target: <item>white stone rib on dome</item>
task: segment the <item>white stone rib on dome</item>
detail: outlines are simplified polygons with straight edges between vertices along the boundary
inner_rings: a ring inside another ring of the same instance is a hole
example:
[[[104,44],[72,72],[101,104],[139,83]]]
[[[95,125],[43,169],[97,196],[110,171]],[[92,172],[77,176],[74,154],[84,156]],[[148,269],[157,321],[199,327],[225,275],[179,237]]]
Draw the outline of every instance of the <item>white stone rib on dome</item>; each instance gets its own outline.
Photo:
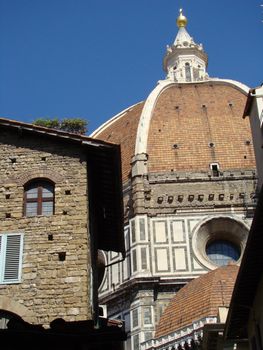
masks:
[[[168,79],[166,80],[159,81],[159,83],[156,87],[150,94],[146,100],[144,107],[142,111],[138,126],[135,148],[135,155],[142,154],[147,154],[147,143],[150,123],[155,105],[161,93],[169,87],[173,85],[178,85],[178,83],[173,82]],[[234,86],[239,88],[242,92],[249,93],[249,87],[237,81],[225,79],[214,78],[210,78],[204,82],[195,82],[195,84],[202,84],[211,82],[226,83],[230,85],[234,85]],[[180,84],[193,84],[193,82],[185,83]]]
[[[104,123],[95,130],[88,136],[92,137],[96,137],[103,131],[113,123],[124,115],[130,110],[136,106],[143,102],[144,101],[141,101],[137,103],[133,105],[132,105],[125,109],[120,112]]]
[[[135,155],[139,154],[146,153],[149,128],[153,110],[159,96],[166,88],[172,85],[175,85],[175,83],[168,80],[162,80],[164,81],[159,81],[159,83],[150,94],[146,100],[144,107],[142,111],[138,126],[135,147]]]
[[[233,85],[239,88],[241,91],[246,93],[247,95],[249,92],[250,88],[246,85],[240,82],[234,80],[228,79],[212,78],[208,80],[208,82],[210,81],[217,82],[228,83],[229,85]]]

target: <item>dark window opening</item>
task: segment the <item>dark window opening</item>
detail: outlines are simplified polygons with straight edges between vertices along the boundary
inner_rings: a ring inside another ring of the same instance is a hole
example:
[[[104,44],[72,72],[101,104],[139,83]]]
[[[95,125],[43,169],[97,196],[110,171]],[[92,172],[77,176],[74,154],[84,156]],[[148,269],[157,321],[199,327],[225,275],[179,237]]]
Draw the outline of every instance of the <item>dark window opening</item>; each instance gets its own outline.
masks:
[[[191,82],[192,81],[191,74],[191,68],[189,63],[185,63],[185,74],[186,80],[187,82]]]
[[[66,259],[66,252],[59,252],[58,255],[59,261],[65,261]]]
[[[219,175],[219,165],[215,163],[216,164],[211,164],[210,167],[212,171],[212,176],[218,177]]]

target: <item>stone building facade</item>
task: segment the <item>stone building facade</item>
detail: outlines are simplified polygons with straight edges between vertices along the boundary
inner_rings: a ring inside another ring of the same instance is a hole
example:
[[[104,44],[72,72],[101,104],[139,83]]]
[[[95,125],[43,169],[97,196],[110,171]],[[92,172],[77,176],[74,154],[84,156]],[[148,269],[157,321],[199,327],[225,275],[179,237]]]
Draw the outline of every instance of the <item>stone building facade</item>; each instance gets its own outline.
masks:
[[[175,41],[167,50],[164,60],[164,68],[167,73],[166,79],[159,82],[145,101],[129,107],[105,123],[92,134],[94,138],[121,144],[125,227],[126,260],[121,263],[119,254],[104,254],[109,266],[100,290],[100,302],[107,305],[109,315],[124,319],[130,338],[126,349],[139,350],[142,343],[154,337],[155,329],[164,310],[175,293],[193,279],[233,260],[239,265],[243,253],[254,209],[257,178],[254,153],[249,122],[241,118],[249,88],[239,82],[209,77],[206,70],[207,58],[202,46],[195,43],[186,30],[186,19],[181,12],[177,22],[179,29]]]
[[[98,290],[97,252],[99,248],[123,253],[122,202],[120,195],[120,154],[118,146],[93,140],[87,137],[57,131],[4,119],[0,119],[0,218],[1,222],[0,233],[0,318],[1,328],[5,328],[7,321],[13,317],[21,317],[27,322],[46,326],[56,318],[62,318],[66,321],[93,320],[98,316],[97,294]]]
[[[263,179],[263,173],[262,162],[263,158],[262,151],[262,144],[263,138],[262,131],[263,109],[263,85],[250,90],[244,112],[244,117],[249,117],[254,145],[258,175],[258,186],[260,190],[259,196],[248,239],[231,302],[227,321],[224,332],[225,346],[232,346],[235,344],[236,349],[261,349],[263,345],[263,297],[263,279],[262,266],[263,262],[262,249],[263,239],[262,235],[263,223],[262,215],[263,205],[263,191],[262,187]]]
[[[262,86],[250,89],[248,96],[247,101],[244,112],[244,118],[249,117],[251,128],[253,141],[255,152],[256,161],[258,176],[258,187],[261,188],[263,183],[263,166],[262,168],[263,160],[263,149],[262,151],[263,139],[262,127],[263,119],[263,84]]]

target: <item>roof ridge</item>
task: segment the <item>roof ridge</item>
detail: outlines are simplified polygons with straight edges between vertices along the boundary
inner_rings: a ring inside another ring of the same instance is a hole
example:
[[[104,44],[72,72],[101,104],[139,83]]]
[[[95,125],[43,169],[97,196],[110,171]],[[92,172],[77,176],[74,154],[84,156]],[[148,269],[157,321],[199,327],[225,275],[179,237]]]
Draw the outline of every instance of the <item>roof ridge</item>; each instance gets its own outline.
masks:
[[[3,126],[17,128],[49,135],[54,136],[55,136],[67,139],[75,140],[83,142],[87,142],[96,144],[111,145],[115,145],[115,144],[108,142],[100,140],[98,140],[88,136],[75,133],[71,132],[67,132],[62,130],[35,125],[31,123],[27,123],[19,121],[1,117],[0,120],[0,126],[3,125]]]

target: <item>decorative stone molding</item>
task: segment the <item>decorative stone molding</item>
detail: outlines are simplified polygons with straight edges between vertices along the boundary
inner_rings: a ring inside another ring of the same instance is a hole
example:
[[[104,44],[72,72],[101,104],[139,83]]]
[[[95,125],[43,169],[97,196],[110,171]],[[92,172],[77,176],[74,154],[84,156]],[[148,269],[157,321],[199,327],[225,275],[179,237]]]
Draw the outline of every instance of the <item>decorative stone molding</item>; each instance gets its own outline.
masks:
[[[205,324],[215,324],[217,321],[217,317],[205,317],[195,321],[191,324],[186,327],[179,329],[175,332],[163,337],[157,339],[153,339],[146,341],[141,344],[143,350],[150,350],[154,349],[163,350],[170,349],[168,350],[182,349],[184,348],[184,343],[189,345],[185,348],[191,349],[191,344],[194,340],[194,342],[198,342],[202,339],[203,335],[203,328]]]
[[[14,180],[18,185],[22,186],[32,179],[41,178],[45,178],[50,180],[54,182],[55,183],[61,182],[63,178],[61,175],[56,172],[48,170],[49,169],[40,169],[37,171],[27,171],[21,174],[15,179]]]
[[[146,174],[147,174],[147,165],[148,155],[145,153],[141,153],[143,154],[138,154],[133,157],[132,160],[131,165],[132,163],[132,177],[139,176]]]

